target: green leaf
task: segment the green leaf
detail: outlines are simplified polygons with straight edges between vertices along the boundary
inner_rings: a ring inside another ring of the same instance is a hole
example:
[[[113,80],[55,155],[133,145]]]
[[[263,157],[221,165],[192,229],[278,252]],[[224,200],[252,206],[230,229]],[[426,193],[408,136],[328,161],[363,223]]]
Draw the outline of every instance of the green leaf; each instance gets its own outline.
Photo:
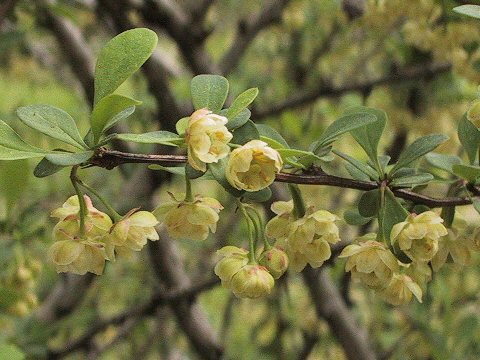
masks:
[[[333,152],[337,155],[350,163],[350,164],[373,180],[378,179],[378,175],[373,168],[372,169],[369,165],[362,162],[352,157],[337,150],[333,150]]]
[[[392,178],[391,178],[392,180],[398,178],[416,175],[417,171],[415,168],[406,167],[398,170],[396,172]]]
[[[317,160],[320,160],[320,157],[317,156],[311,152],[297,149],[277,149],[278,153],[283,157],[293,157],[291,156],[298,157],[302,157],[306,156],[308,157],[312,157]]]
[[[445,154],[435,153],[431,152],[425,156],[425,160],[431,165],[435,167],[446,171],[453,174],[453,168],[452,170],[453,165],[457,165],[462,163],[462,160],[458,156]]]
[[[242,145],[252,140],[261,138],[260,137],[260,135],[255,124],[250,120],[248,120],[245,124],[238,128],[233,131],[233,137],[231,141],[230,142],[234,144],[237,144]]]
[[[243,198],[256,202],[264,202],[268,201],[271,197],[272,196],[272,192],[270,188],[266,186],[266,188],[253,192],[246,192],[243,194]]]
[[[456,164],[458,165],[453,165],[452,168],[454,174],[473,183],[480,175],[480,167],[478,166],[470,165]]]
[[[232,119],[229,119],[226,125],[226,126],[228,130],[232,130],[242,126],[243,125],[250,119],[251,115],[251,111],[248,109],[243,109],[239,114]]]
[[[31,105],[33,106],[22,107],[17,110],[18,117],[28,126],[46,135],[81,149],[88,148],[80,135],[74,119],[66,112],[58,108],[47,105]]]
[[[404,167],[408,165],[417,159],[433,150],[442,143],[449,139],[448,136],[443,135],[439,134],[431,134],[420,138],[416,140],[411,144],[401,153],[397,163],[395,164],[390,173],[393,174],[399,169]]]
[[[34,170],[34,176],[39,178],[43,178],[52,175],[66,167],[64,166],[54,164],[44,157],[37,165]]]
[[[9,344],[4,343],[0,343],[0,359],[7,360],[23,360],[27,357],[26,356],[17,346]]]
[[[108,95],[113,93],[118,87],[134,73],[138,70],[151,55],[156,47],[158,39],[156,34],[151,30],[144,28],[137,28],[123,32],[112,39],[104,46],[100,53],[96,64],[94,86],[95,91],[94,102],[95,105],[102,99]]]
[[[287,149],[290,147],[283,137],[279,134],[276,130],[269,126],[264,124],[255,124],[261,139],[263,137],[272,139],[276,141],[277,143],[282,145],[282,148],[286,148]]]
[[[363,172],[357,169],[356,167],[349,163],[346,163],[345,166],[346,169],[353,179],[363,181],[369,181],[371,180],[370,177]]]
[[[356,113],[351,113],[343,116],[335,121],[327,127],[318,140],[311,145],[310,150],[315,153],[326,146],[330,145],[333,142],[341,135],[345,133],[366,125],[376,122],[377,118],[375,114],[364,112],[358,112]]]
[[[460,121],[458,127],[458,137],[468,156],[470,164],[474,164],[480,144],[480,132],[474,124],[467,119],[465,114]]]
[[[18,134],[7,124],[4,121],[0,120],[0,160],[15,160],[29,158],[39,157],[43,156],[49,152],[33,146],[29,144],[22,140]]]
[[[72,166],[80,164],[85,162],[93,156],[94,152],[92,151],[87,151],[83,152],[75,153],[61,152],[57,152],[46,155],[45,159],[55,165],[64,166]]]
[[[476,5],[466,4],[468,5],[463,5],[453,8],[453,12],[454,11],[460,14],[469,16],[475,18],[480,19],[480,6]]]
[[[95,106],[92,112],[90,122],[95,144],[98,142],[103,132],[114,125],[115,123],[124,118],[132,113],[135,108],[133,107],[141,104],[141,102],[128,97],[116,94],[110,94],[101,99]],[[123,112],[128,109],[126,113]]]
[[[232,104],[227,111],[226,116],[229,120],[233,119],[236,117],[244,110],[254,101],[257,96],[259,92],[258,88],[250,88],[242,93],[234,100]]]
[[[354,138],[365,151],[371,160],[375,163],[378,161],[378,145],[387,121],[387,116],[384,111],[372,108],[360,106],[350,108],[345,111],[345,114],[350,114],[367,113],[375,116],[377,120],[364,126],[362,126],[352,130],[351,133]]]
[[[368,222],[372,220],[372,218],[370,217],[364,217],[358,212],[358,208],[353,210],[346,210],[344,213],[344,218],[347,223],[347,224],[351,225],[360,226],[367,224]]]
[[[0,191],[5,199],[6,200],[7,218],[10,214],[10,211],[14,206],[23,193],[27,185],[29,177],[29,168],[27,160],[18,160],[14,161],[10,161],[2,164],[0,168]]]
[[[152,170],[157,170],[166,171],[175,175],[179,175],[185,177],[186,175],[185,171],[185,167],[181,166],[177,167],[166,167],[157,164],[153,164],[148,166],[148,168]]]
[[[374,190],[367,191],[363,193],[359,200],[358,206],[358,210],[360,215],[367,218],[376,216],[379,210],[380,201],[379,200],[379,189],[372,189]]]
[[[177,146],[185,140],[182,138],[178,137],[178,135],[174,133],[166,131],[155,131],[141,134],[117,134],[117,138],[121,140],[139,143],[154,144],[159,144],[171,146]]]
[[[225,190],[235,197],[241,197],[245,192],[237,189],[230,185],[228,181],[225,176],[225,171],[228,160],[228,158],[223,158],[225,159],[221,159],[216,163],[209,163],[208,168],[215,179]]]
[[[176,130],[179,135],[184,135],[186,130],[187,129],[190,117],[184,117],[177,121],[176,125]]]
[[[430,181],[434,178],[432,174],[426,173],[421,173],[423,174],[418,174],[410,176],[398,177],[397,177],[391,181],[390,185],[396,187],[411,187],[419,185],[428,183]]]
[[[384,195],[384,199],[381,210],[379,216],[379,225],[380,234],[385,241],[390,242],[390,237],[391,231],[394,225],[405,220],[408,215],[407,211],[402,205],[389,188],[385,188]]]
[[[228,94],[229,84],[227,79],[218,75],[196,75],[191,82],[191,92],[193,104],[195,109],[207,108],[209,110],[215,113],[220,111],[224,104]]]

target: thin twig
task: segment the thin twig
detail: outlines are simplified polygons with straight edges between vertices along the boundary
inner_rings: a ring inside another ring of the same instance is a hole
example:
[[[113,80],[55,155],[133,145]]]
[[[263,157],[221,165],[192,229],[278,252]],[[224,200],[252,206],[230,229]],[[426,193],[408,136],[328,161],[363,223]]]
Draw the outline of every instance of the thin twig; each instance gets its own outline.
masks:
[[[112,169],[120,165],[130,163],[159,164],[165,166],[176,166],[184,163],[188,160],[185,155],[157,155],[124,153],[122,152],[100,148],[90,161],[90,164],[107,169]],[[278,173],[275,181],[282,182],[309,185],[323,185],[367,191],[378,188],[380,184],[370,181],[363,181],[335,176],[324,173],[312,175],[302,174]],[[467,205],[472,203],[468,197],[456,197],[434,198],[405,189],[396,188],[392,188],[393,193],[398,197],[412,202],[416,204],[422,204],[431,207],[447,207]]]

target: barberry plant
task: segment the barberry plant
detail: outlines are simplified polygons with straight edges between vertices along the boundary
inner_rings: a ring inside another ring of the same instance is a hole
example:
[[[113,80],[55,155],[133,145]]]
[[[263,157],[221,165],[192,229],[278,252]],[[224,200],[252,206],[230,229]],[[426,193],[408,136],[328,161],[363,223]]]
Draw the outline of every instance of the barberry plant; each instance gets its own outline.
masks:
[[[120,85],[141,67],[156,47],[158,36],[151,30],[140,28],[122,32],[105,45],[98,58],[95,73],[93,110],[90,115],[90,128],[86,134],[81,134],[73,118],[63,110],[47,105],[30,105],[17,109],[18,118],[33,130],[64,143],[63,148],[48,150],[30,145],[5,122],[0,120],[0,161],[41,158],[34,172],[35,177],[45,178],[64,168],[70,168],[70,179],[75,193],[50,215],[57,220],[49,252],[51,261],[58,272],[102,274],[107,261],[115,261],[116,255],[131,251],[141,251],[148,241],[161,241],[157,228],[161,224],[171,238],[202,242],[215,232],[223,206],[218,200],[195,193],[193,183],[203,179],[214,180],[235,199],[237,210],[245,224],[248,249],[228,245],[217,251],[219,258],[214,270],[224,286],[240,298],[257,298],[270,294],[276,281],[289,269],[300,273],[306,266],[319,267],[332,257],[332,246],[342,241],[338,225],[340,217],[322,208],[321,199],[307,205],[298,184],[320,185],[355,189],[362,192],[356,208],[345,212],[344,220],[354,227],[376,222],[377,230],[361,237],[344,247],[339,257],[346,258],[346,271],[392,305],[406,304],[414,297],[420,302],[433,271],[437,271],[448,261],[467,266],[472,251],[479,251],[479,234],[469,234],[455,214],[455,207],[471,204],[480,212],[479,163],[480,143],[480,100],[475,101],[459,123],[458,135],[466,157],[432,152],[449,138],[441,134],[425,135],[407,146],[395,163],[377,150],[389,119],[384,111],[368,107],[352,107],[326,128],[317,140],[303,149],[292,148],[276,130],[264,124],[256,124],[249,109],[259,92],[256,88],[247,89],[225,105],[229,95],[229,81],[218,75],[200,75],[193,78],[190,87],[194,113],[176,122],[176,133],[163,130],[143,133],[115,133],[117,123],[128,118],[142,102],[116,93]],[[184,176],[185,193],[169,193],[172,201],[159,204],[152,212],[135,208],[122,215],[95,189],[83,181],[80,173],[98,168],[112,169],[125,163],[147,163],[152,171],[162,171]],[[12,311],[23,313],[37,302],[28,292],[33,266],[19,257],[19,267],[9,281],[20,283],[26,294],[11,305]],[[112,140],[169,146],[179,150],[174,154],[137,154],[111,150]],[[291,200],[272,202],[272,218],[266,223],[256,207],[256,203],[266,203],[272,196],[271,186],[275,181],[288,183]],[[348,132],[364,151],[368,159],[364,161],[335,149],[335,141]],[[421,192],[434,181],[448,186],[447,197],[433,199]],[[342,158],[350,177],[342,177],[325,171],[336,156]],[[458,7],[459,12],[479,17],[478,7]],[[105,213],[95,208],[92,198],[103,205]]]

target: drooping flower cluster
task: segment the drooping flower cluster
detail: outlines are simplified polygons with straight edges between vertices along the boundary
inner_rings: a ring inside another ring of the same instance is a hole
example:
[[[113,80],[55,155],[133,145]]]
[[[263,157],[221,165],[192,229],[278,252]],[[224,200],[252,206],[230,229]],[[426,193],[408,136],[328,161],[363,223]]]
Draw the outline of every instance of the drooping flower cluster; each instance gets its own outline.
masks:
[[[217,254],[223,257],[215,266],[215,273],[221,280],[223,286],[231,290],[237,297],[244,298],[256,298],[269,295],[274,286],[274,279],[265,266],[254,264],[249,264],[248,251],[234,246],[227,246],[217,251]]]
[[[360,281],[368,287],[374,290],[388,302],[394,305],[407,304],[411,299],[413,294],[421,303],[422,299],[422,291],[418,284],[408,275],[400,274],[400,265],[394,254],[382,243],[375,241],[376,234],[370,233],[357,239],[356,243],[346,246],[338,257],[347,259],[345,270],[351,272],[352,278]]]
[[[313,268],[320,267],[331,255],[330,245],[340,241],[338,226],[334,223],[340,219],[335,215],[325,210],[321,210],[315,211],[313,207],[309,208],[304,216],[296,220],[293,215],[293,201],[288,202],[277,202],[272,205],[272,211],[278,215],[270,220],[266,227],[266,235],[271,238],[276,240],[278,245],[284,247],[288,255],[289,265],[292,269],[298,272],[302,271],[307,264],[310,264]]]
[[[192,202],[186,201],[179,201],[172,197],[174,201],[160,205],[153,213],[163,222],[170,237],[176,239],[205,240],[208,236],[210,232],[215,233],[217,224],[219,217],[218,213],[224,208],[216,199],[208,197],[204,197],[197,195]]]
[[[86,213],[84,220],[85,227],[84,234],[81,233],[80,210],[79,200],[77,196],[72,196],[59,208],[53,211],[51,215],[59,220],[53,231],[54,244],[49,248],[49,254],[56,267],[57,272],[70,272],[81,275],[89,272],[99,275],[103,273],[106,260],[114,260],[115,254],[115,246],[124,247],[137,251],[141,249],[148,239],[159,240],[154,227],[158,222],[151,213],[144,211],[136,212],[132,211],[114,225],[109,216],[94,207],[90,198],[85,195]]]

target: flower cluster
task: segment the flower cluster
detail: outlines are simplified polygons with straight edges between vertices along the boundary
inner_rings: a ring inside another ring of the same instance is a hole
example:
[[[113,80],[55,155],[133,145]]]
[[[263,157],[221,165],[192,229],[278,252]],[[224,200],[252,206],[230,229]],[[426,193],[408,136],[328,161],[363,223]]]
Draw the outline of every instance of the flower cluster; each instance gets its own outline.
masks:
[[[368,234],[357,239],[355,244],[347,246],[338,257],[343,258],[348,258],[345,270],[351,272],[352,278],[357,279],[369,288],[373,289],[388,302],[394,305],[399,305],[409,303],[414,295],[421,302],[422,294],[426,289],[427,283],[432,280],[432,268],[436,273],[449,259],[458,266],[463,266],[469,263],[472,250],[480,250],[478,246],[479,230],[472,236],[466,236],[466,222],[456,219],[449,229],[445,228],[442,218],[432,211],[427,211],[420,214],[410,214],[404,221],[394,225],[391,232],[391,238],[395,247],[409,258],[409,263],[403,263],[382,243],[376,241],[376,234]]]
[[[216,252],[223,258],[215,265],[215,273],[221,280],[224,287],[231,289],[236,296],[242,298],[257,298],[270,294],[274,286],[274,278],[270,273],[266,267],[258,264],[249,264],[248,251],[234,246],[226,246]]]
[[[56,267],[57,272],[70,272],[81,275],[89,272],[99,275],[103,273],[106,260],[114,260],[116,247],[121,248],[126,248],[136,251],[141,250],[148,239],[155,240],[159,238],[154,228],[158,222],[151,213],[144,211],[137,212],[131,211],[119,221],[114,224],[109,216],[94,207],[90,198],[85,195],[86,213],[84,220],[84,234],[81,230],[80,207],[78,196],[72,196],[59,208],[53,211],[51,216],[59,220],[53,231],[54,244],[49,248],[49,254]]]
[[[272,205],[271,209],[277,215],[269,221],[266,227],[266,235],[271,238],[276,240],[278,245],[284,247],[288,255],[290,266],[294,271],[301,272],[308,263],[315,268],[320,266],[331,257],[330,245],[340,241],[339,230],[335,223],[339,218],[335,215],[325,210],[321,210],[315,211],[313,207],[309,208],[304,216],[295,220],[293,213],[293,201],[288,202],[277,202]]]
[[[345,270],[351,272],[353,279],[357,279],[370,288],[376,291],[388,302],[394,305],[407,304],[411,299],[413,294],[421,303],[422,299],[422,291],[418,284],[410,277],[399,272],[400,268],[400,264],[394,254],[382,243],[375,241],[376,234],[371,233],[358,238],[355,244],[351,244],[344,248],[339,257],[347,259]]]

